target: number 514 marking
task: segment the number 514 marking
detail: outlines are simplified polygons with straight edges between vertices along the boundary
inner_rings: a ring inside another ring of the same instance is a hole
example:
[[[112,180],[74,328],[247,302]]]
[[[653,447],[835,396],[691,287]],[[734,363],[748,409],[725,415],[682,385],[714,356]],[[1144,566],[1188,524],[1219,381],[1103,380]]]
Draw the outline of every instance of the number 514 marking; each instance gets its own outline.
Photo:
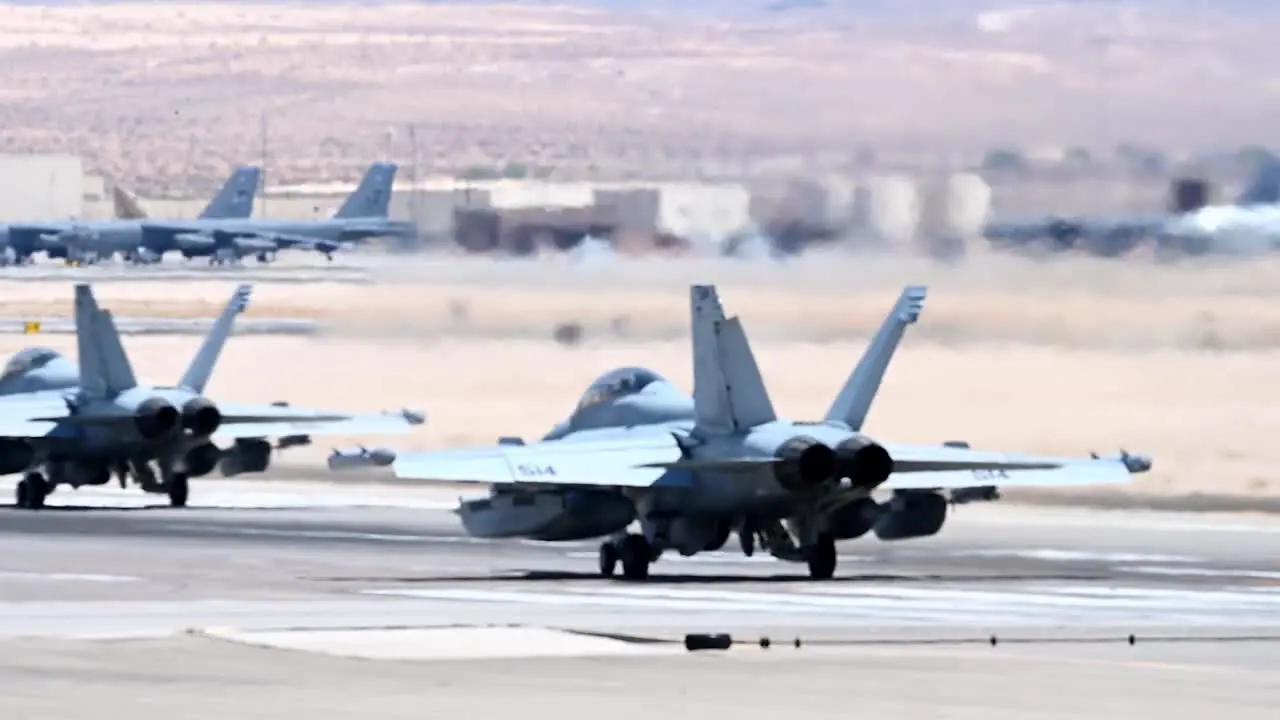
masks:
[[[523,464],[517,465],[517,472],[523,476],[532,477],[555,476],[556,474],[554,467],[549,465]]]
[[[971,472],[975,478],[983,480],[998,480],[1002,479],[1007,480],[1009,477],[1005,470],[997,469],[976,469]]]

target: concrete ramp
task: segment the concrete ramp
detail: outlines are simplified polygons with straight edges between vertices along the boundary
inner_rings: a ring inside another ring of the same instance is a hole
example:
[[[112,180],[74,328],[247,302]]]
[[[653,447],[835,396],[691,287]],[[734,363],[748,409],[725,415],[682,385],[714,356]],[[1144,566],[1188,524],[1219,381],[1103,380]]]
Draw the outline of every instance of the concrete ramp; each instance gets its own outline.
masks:
[[[661,644],[644,644],[545,628],[523,627],[443,627],[436,628],[298,629],[262,631],[227,629],[208,629],[202,632],[205,636],[262,647],[371,660],[438,660],[651,655],[684,652],[680,646]]]

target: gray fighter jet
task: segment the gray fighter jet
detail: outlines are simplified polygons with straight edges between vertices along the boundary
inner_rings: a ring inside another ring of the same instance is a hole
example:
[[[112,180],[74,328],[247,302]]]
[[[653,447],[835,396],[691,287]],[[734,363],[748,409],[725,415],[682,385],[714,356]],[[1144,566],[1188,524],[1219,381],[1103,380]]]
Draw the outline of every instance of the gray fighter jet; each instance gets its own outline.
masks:
[[[47,348],[27,348],[13,357],[0,376],[0,475],[25,474],[16,489],[18,507],[41,508],[48,493],[60,486],[105,485],[116,475],[122,488],[131,476],[144,491],[167,494],[173,507],[187,504],[189,478],[206,475],[220,464],[224,475],[267,470],[273,448],[267,437],[282,438],[277,448],[309,443],[309,435],[403,432],[425,420],[420,413],[407,412],[358,415],[293,408],[283,404],[214,403],[204,392],[236,318],[249,304],[251,285],[239,286],[181,378],[172,386],[155,386],[139,384],[110,313],[99,308],[88,284],[75,287],[75,317],[79,366]],[[232,443],[223,449],[214,443],[219,440]]]
[[[647,578],[650,564],[670,549],[686,556],[719,549],[735,531],[745,554],[752,555],[757,544],[779,559],[807,563],[811,578],[830,579],[837,565],[836,542],[874,532],[882,541],[931,536],[943,527],[950,503],[997,498],[997,486],[1123,483],[1151,467],[1151,459],[1122,452],[1115,458],[1059,458],[975,450],[964,445],[914,446],[882,443],[861,431],[867,414],[904,329],[919,318],[926,288],[907,287],[823,420],[812,423],[778,418],[738,318],[725,318],[713,286],[695,286],[691,290],[694,379],[692,398],[651,370],[623,367],[593,382],[569,418],[536,444],[508,437],[492,447],[403,455],[390,461],[396,477],[424,481],[488,483],[491,497],[463,502],[457,511],[468,533],[482,537],[524,537],[547,542],[610,536],[599,549],[600,573],[611,577],[620,561],[627,579]],[[385,463],[384,452],[344,456],[335,451],[329,467]],[[891,491],[891,498],[877,502],[872,491]],[[639,519],[640,533],[626,532]]]
[[[262,263],[271,260],[279,250],[289,248],[310,249],[330,256],[342,245],[376,237],[410,237],[417,234],[416,225],[410,222],[388,220],[390,198],[397,164],[377,162],[372,164],[356,189],[331,218],[322,220],[289,220],[260,218],[227,220],[175,221],[148,221],[143,223],[141,245],[151,255],[160,256],[170,251],[179,251],[185,258],[210,257],[212,262],[235,261],[248,256],[256,256]]]
[[[128,218],[91,221],[26,222],[9,224],[8,229],[10,255],[16,264],[28,264],[33,254],[43,250],[50,259],[58,258],[77,263],[93,263],[119,254],[130,260],[144,261],[148,258],[138,254],[144,222],[153,222],[142,218]],[[262,170],[255,166],[244,166],[235,170],[198,217],[202,220],[250,218]]]

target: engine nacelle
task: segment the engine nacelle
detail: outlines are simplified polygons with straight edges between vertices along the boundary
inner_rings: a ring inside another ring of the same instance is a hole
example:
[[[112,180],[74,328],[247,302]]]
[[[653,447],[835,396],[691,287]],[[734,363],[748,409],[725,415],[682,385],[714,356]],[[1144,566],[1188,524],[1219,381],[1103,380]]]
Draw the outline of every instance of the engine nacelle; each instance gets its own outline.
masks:
[[[550,492],[504,491],[494,493],[491,497],[463,502],[457,510],[464,527],[471,536],[486,538],[501,538],[520,537],[543,541],[568,541],[594,538],[612,534],[625,528],[634,520],[636,512],[633,502],[621,494],[599,490],[575,490]]]
[[[20,473],[31,467],[36,462],[36,454],[34,448],[26,441],[14,439],[0,439],[0,475],[7,475]]]
[[[278,250],[278,245],[273,241],[260,238],[250,237],[235,238],[232,242],[233,246],[242,253],[246,253],[269,252]]]
[[[838,540],[854,539],[860,537],[873,529],[885,516],[887,508],[871,498],[862,498],[843,505],[827,515],[825,520],[827,531],[832,537]]]
[[[222,421],[222,414],[213,402],[203,397],[198,397],[188,401],[184,404],[181,412],[183,428],[189,431],[197,437],[207,437],[213,434],[219,427]]]
[[[773,455],[781,461],[776,467],[775,476],[779,484],[788,491],[799,492],[830,481],[835,477],[837,462],[836,453],[828,446],[810,437],[799,436],[791,439],[779,446]]]
[[[190,251],[200,251],[209,249],[214,246],[214,239],[208,236],[197,233],[180,233],[174,236],[174,242],[177,248],[185,252]]]
[[[836,475],[840,478],[849,478],[855,487],[870,489],[877,487],[887,480],[894,468],[893,460],[885,448],[866,437],[854,436],[840,443],[835,450],[837,460]]]
[[[155,440],[170,436],[179,426],[181,417],[177,408],[167,401],[161,398],[151,398],[140,404],[136,409],[134,415],[135,426],[140,435],[147,440]]]
[[[267,441],[254,439],[237,439],[233,446],[222,452],[222,459],[220,465],[221,474],[225,477],[231,477],[238,474],[247,473],[265,472],[269,466],[272,450],[271,444]]]
[[[200,477],[208,474],[217,466],[223,455],[222,450],[212,443],[206,443],[188,450],[183,459],[187,474],[191,477]]]
[[[948,504],[946,498],[935,493],[903,493],[893,498],[888,504],[888,511],[873,530],[881,541],[888,541],[932,536],[941,530],[947,516]]]

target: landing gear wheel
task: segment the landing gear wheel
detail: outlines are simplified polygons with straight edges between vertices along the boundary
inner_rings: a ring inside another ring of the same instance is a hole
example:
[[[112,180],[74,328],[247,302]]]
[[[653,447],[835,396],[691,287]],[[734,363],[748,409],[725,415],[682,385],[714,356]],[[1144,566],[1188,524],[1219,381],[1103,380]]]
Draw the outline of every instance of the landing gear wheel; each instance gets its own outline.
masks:
[[[648,577],[650,564],[652,559],[652,549],[646,537],[638,534],[631,534],[624,538],[619,547],[624,577],[629,580],[642,580]]]
[[[39,509],[44,506],[45,500],[50,491],[48,483],[41,473],[28,473],[17,485],[15,491],[15,499],[17,507],[28,509]]]
[[[612,541],[606,541],[599,547],[599,570],[602,577],[609,578],[614,575],[619,559],[618,554],[618,550]]]
[[[189,487],[188,476],[184,473],[174,473],[169,480],[167,489],[167,493],[172,507],[185,507],[187,503],[189,491]]]
[[[815,580],[827,580],[832,578],[837,564],[837,553],[834,538],[826,534],[820,534],[813,545],[807,550],[807,562],[811,578]]]

